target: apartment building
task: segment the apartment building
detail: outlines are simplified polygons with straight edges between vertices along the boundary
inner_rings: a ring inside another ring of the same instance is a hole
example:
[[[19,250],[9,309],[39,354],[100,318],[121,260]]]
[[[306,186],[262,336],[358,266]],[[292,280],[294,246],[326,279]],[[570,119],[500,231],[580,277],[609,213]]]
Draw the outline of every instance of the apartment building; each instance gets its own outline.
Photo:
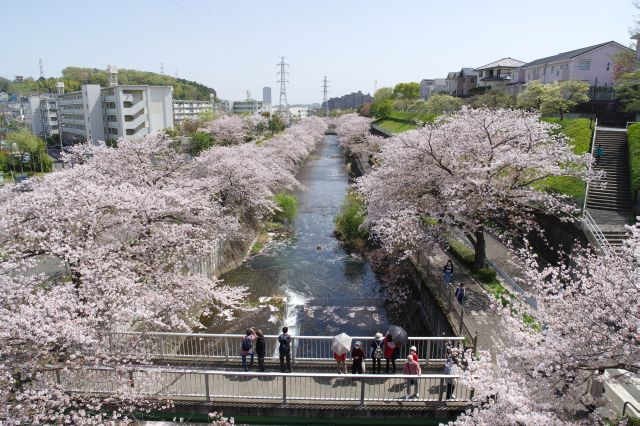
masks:
[[[172,86],[124,85],[118,85],[101,89],[100,100],[102,111],[103,132],[106,140],[113,140],[123,137],[130,139],[136,139],[163,129],[174,127],[173,115]]]
[[[333,110],[340,109],[338,110],[356,109],[360,108],[363,104],[367,103],[371,103],[373,99],[370,94],[364,94],[360,91],[338,97],[330,98],[327,102],[329,110]],[[323,110],[327,105],[323,102],[322,106]]]
[[[217,106],[211,101],[178,100],[173,100],[173,117],[174,125],[177,125],[186,119],[195,120],[199,118],[203,113],[217,111]]]
[[[44,94],[43,95],[31,96],[29,98],[29,117],[31,130],[37,137],[46,138],[59,134],[58,124],[58,110],[57,99],[56,95]]]
[[[78,143],[88,141],[95,143],[105,139],[104,129],[102,121],[102,105],[100,101],[101,89],[99,85],[93,84],[86,84],[81,86],[81,91],[72,92],[58,95],[58,113],[59,129],[62,135],[63,141],[67,143]]]
[[[264,112],[265,110],[263,101],[258,101],[250,99],[243,101],[234,101],[232,107],[232,113],[249,113]]]
[[[447,84],[447,80],[444,78],[437,78],[433,79],[424,79],[420,81],[420,98],[425,100],[435,94],[442,93],[446,93],[448,88]]]

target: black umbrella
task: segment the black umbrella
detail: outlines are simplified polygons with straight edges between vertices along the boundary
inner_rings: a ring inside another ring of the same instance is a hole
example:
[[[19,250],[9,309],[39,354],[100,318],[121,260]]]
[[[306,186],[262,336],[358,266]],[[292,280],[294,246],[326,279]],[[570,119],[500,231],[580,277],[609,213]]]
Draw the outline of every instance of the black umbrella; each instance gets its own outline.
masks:
[[[391,325],[389,328],[388,332],[392,337],[395,342],[400,345],[407,345],[408,343],[408,336],[406,330],[405,331],[402,327],[395,325]]]

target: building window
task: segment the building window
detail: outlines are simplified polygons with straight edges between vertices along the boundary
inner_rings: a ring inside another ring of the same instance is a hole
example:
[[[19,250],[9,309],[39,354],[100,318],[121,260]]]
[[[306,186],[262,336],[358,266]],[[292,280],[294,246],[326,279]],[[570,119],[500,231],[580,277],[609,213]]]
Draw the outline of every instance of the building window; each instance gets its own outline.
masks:
[[[591,61],[589,60],[585,60],[583,61],[579,61],[578,66],[579,70],[590,70],[590,65]]]

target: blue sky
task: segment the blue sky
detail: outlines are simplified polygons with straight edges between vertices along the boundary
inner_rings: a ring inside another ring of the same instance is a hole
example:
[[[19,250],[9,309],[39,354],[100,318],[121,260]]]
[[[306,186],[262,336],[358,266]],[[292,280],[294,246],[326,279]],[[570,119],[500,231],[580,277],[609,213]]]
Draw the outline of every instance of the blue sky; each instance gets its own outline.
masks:
[[[159,72],[162,61],[166,73],[201,82],[215,88],[222,99],[243,100],[247,89],[256,99],[261,99],[263,86],[271,86],[274,102],[278,102],[279,87],[276,82],[276,64],[283,55],[289,64],[288,103],[320,102],[322,98],[321,77],[328,75],[330,97],[355,91],[372,92],[376,81],[379,88],[400,82],[441,77],[464,66],[477,67],[506,56],[526,61],[610,40],[629,45],[629,29],[637,12],[630,0],[543,0],[523,2],[431,1],[232,1],[174,0],[46,1],[4,1],[0,9],[0,35],[4,45],[0,53],[0,75],[9,78],[18,75],[39,77],[38,58],[43,58],[45,76],[60,76],[61,69],[69,65],[100,68],[113,64],[119,67]]]

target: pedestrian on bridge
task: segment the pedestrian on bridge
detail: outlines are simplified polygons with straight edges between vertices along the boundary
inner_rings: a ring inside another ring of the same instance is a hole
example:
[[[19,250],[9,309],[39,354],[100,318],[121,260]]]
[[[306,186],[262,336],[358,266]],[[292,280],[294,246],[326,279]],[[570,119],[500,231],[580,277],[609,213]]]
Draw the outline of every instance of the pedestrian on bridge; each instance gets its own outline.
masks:
[[[447,387],[446,392],[446,400],[452,399],[456,399],[454,398],[455,384],[453,378],[448,377],[446,380]],[[453,357],[448,357],[444,369],[444,375],[451,375],[455,374],[455,361]]]
[[[391,362],[393,369],[393,375],[396,371],[396,366],[395,361],[397,357],[398,350],[398,346],[394,340],[390,333],[388,333],[384,341],[384,355],[386,362],[386,368],[385,373],[389,375],[389,368]]]
[[[247,329],[246,334],[243,338],[241,346],[241,351],[240,353],[242,361],[243,371],[247,372],[249,368],[253,367],[254,361],[254,353],[253,346],[256,336],[253,329]],[[250,362],[249,366],[247,366],[247,356],[250,356]]]
[[[279,347],[279,352],[280,368],[281,372],[291,372],[291,337],[288,333],[288,327],[282,327],[282,334],[278,337]],[[285,358],[286,360],[286,371],[285,368]]]
[[[256,354],[258,358],[258,365],[260,373],[265,371],[264,363],[266,352],[266,344],[265,339],[263,333],[260,329],[257,329],[255,333],[256,334],[255,347]]]
[[[377,374],[381,374],[381,361],[384,356],[384,347],[383,336],[381,332],[376,332],[374,340],[371,345],[371,356],[373,367],[373,374],[376,374],[377,369]]]
[[[419,364],[415,359],[413,355],[407,355],[407,360],[404,366],[403,375],[410,375],[421,376],[421,368]],[[412,397],[419,398],[419,384],[417,378],[411,378],[407,380],[407,399]],[[411,391],[412,386],[414,387],[414,391],[412,395]]]
[[[352,374],[364,374],[364,360],[366,355],[364,351],[361,347],[361,341],[356,341],[353,348],[351,352],[351,358],[353,363],[352,366]]]

